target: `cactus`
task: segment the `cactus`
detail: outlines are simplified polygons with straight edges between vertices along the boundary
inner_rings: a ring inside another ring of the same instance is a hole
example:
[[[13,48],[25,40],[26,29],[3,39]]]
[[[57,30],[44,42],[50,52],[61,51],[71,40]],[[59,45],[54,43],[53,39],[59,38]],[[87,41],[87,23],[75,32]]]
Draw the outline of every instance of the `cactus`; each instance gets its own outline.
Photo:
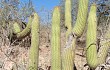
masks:
[[[63,56],[62,61],[62,67],[63,69],[61,70],[75,70],[73,69],[74,67],[74,61],[75,53],[75,49],[76,43],[75,45],[76,39],[77,38],[73,38],[71,42],[67,45],[66,46],[63,53],[62,58]],[[71,39],[71,36],[70,37]],[[71,44],[70,45],[70,43],[71,43]]]
[[[88,0],[79,0],[79,5],[78,10],[77,19],[74,27],[72,31],[79,37],[81,36],[84,30],[86,23],[87,16],[88,8]]]
[[[76,41],[73,41],[73,43],[74,47],[72,45],[68,47],[70,48],[68,48],[66,47],[63,52],[62,57],[62,66],[63,70],[73,70],[74,62],[73,63],[74,59],[74,54],[73,47],[74,49],[75,47],[75,43],[74,42]],[[67,27],[66,36],[66,40],[68,40],[68,38],[71,32],[72,28],[72,21],[71,8],[71,0],[65,0],[65,27]]]
[[[62,61],[63,70],[75,70],[73,69],[74,63],[75,49],[76,43],[75,45],[76,39],[76,38],[81,36],[84,30],[84,29],[86,22],[87,15],[88,9],[88,0],[79,0],[79,5],[77,19],[76,23],[72,31],[74,36],[73,38],[71,42],[70,43],[68,42],[72,39],[70,38],[72,35],[69,36],[68,40],[66,45],[68,44],[72,44],[68,46],[67,45],[66,48],[64,49]],[[66,0],[65,5],[65,26],[67,26],[68,30],[67,29],[67,34],[66,38],[67,38],[71,31],[71,20],[72,22],[71,17],[71,0]],[[77,37],[74,37],[76,36],[77,34]]]
[[[99,65],[105,63],[106,57],[109,49],[110,43],[110,41],[102,40],[101,40],[100,44],[101,48],[100,46],[99,50],[97,54],[97,47],[96,49],[97,44],[96,41],[97,41],[96,37],[97,31],[97,24],[96,11],[97,7],[96,9],[96,4],[92,4],[89,15],[88,20],[87,35],[87,36],[86,40],[87,38],[86,43],[86,52],[87,62],[91,68],[95,68]],[[105,35],[106,37],[106,34]]]
[[[17,22],[16,21],[13,25],[13,30],[14,34],[16,34],[20,32],[21,31],[19,26]]]
[[[100,46],[101,46],[98,53],[98,60],[100,60],[99,64],[101,64],[105,63],[106,58],[108,53],[108,51],[110,47],[110,35],[109,37],[110,31],[110,24],[109,24],[107,32],[105,33],[103,38],[101,38],[100,42]]]
[[[52,55],[51,56],[52,62],[51,60],[51,64],[52,68],[51,66],[52,70],[61,70],[61,56],[60,49],[61,51],[60,46],[60,8],[59,7],[55,7],[54,12],[53,10],[52,24],[52,34],[51,47],[52,45],[51,49]]]
[[[71,32],[72,28],[72,23],[71,25],[72,21],[71,8],[71,0],[66,0],[65,3],[65,27],[67,27],[66,36],[66,40]]]
[[[17,34],[17,38],[22,38],[26,36],[30,33],[31,29],[32,17],[30,15],[29,21],[25,29],[22,31],[18,33]]]
[[[31,39],[31,45],[29,53],[29,70],[37,70],[38,68],[38,58],[39,52],[38,54],[39,41],[39,18],[37,14],[35,12],[34,17],[34,18],[32,22],[31,29],[31,36],[32,34]]]
[[[97,64],[98,66],[97,54],[96,41],[97,41],[96,38],[97,24],[96,11],[96,5],[94,4],[93,3],[90,9],[88,20],[87,32],[86,45],[86,52],[87,62],[91,68],[96,68]]]
[[[107,42],[106,40],[105,42],[101,40],[100,45],[101,46],[99,50],[98,55],[99,64],[101,64],[105,63],[108,52],[108,51],[110,47],[110,41]]]

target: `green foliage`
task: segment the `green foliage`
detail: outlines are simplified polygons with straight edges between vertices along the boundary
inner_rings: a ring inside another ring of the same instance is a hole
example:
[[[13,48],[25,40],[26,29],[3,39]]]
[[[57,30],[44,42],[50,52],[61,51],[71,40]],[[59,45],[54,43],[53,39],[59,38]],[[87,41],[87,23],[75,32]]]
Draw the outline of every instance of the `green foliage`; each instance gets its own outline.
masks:
[[[31,36],[32,34],[31,39],[31,45],[29,53],[29,70],[37,70],[38,68],[38,62],[39,50],[38,52],[39,46],[39,17],[36,12],[35,14],[34,12],[34,18],[32,22],[31,31]]]
[[[54,70],[61,70],[61,55],[60,51],[61,53],[60,40],[60,8],[59,7],[55,7],[54,12],[53,10],[52,24],[52,33],[51,46],[51,53],[52,51],[51,58],[51,67],[52,65],[51,69]]]

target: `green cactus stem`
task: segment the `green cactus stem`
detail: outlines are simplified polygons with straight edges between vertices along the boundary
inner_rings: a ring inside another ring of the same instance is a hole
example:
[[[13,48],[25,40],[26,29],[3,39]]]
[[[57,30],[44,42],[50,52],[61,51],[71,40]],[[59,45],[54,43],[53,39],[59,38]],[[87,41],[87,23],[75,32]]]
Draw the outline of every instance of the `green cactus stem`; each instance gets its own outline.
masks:
[[[31,45],[29,53],[29,70],[37,70],[38,68],[38,57],[39,53],[38,49],[39,45],[39,17],[36,12],[35,14],[34,12],[34,18],[32,22],[31,31]]]
[[[72,28],[72,20],[71,7],[71,0],[65,0],[65,27],[67,27],[66,36],[66,40],[71,32]]]
[[[108,41],[104,40],[106,41],[102,40],[101,39],[100,46],[101,46],[99,50],[98,55],[99,64],[101,64],[105,63],[106,59],[110,46],[110,40]]]
[[[110,40],[108,40],[105,38],[104,38],[100,40],[100,44],[101,48],[100,46],[99,50],[97,54],[97,47],[96,49],[97,42],[96,44],[97,38],[96,40],[97,28],[97,24],[96,9],[97,9],[96,4],[92,4],[89,15],[88,20],[87,34],[86,43],[86,51],[87,63],[88,63],[90,67],[94,69],[95,68],[99,65],[105,63],[105,62],[109,48],[110,48]],[[106,37],[106,34],[105,35]]]
[[[16,34],[20,32],[20,30],[21,32],[20,27],[16,21],[13,25],[13,30],[14,34]]]
[[[53,10],[52,24],[52,34],[51,47],[52,54],[50,55],[52,56],[51,59],[51,67],[52,65],[51,69],[54,70],[61,70],[61,55],[60,50],[61,52],[60,41],[60,8],[59,7],[55,7],[54,12]]]
[[[61,70],[74,70],[74,62],[75,52],[76,42],[76,38],[74,37],[70,34],[69,39],[69,41],[67,41],[66,46],[64,49],[62,56],[62,67],[63,69]]]
[[[29,21],[25,29],[22,31],[18,33],[17,34],[17,38],[22,38],[26,36],[30,33],[31,29],[32,17],[30,15],[29,20]]]
[[[101,64],[105,63],[106,57],[107,57],[108,51],[110,47],[110,35],[109,37],[110,31],[110,24],[109,24],[108,28],[106,33],[105,33],[103,38],[101,38],[100,43],[100,48],[98,54],[98,60],[100,60],[99,64]]]
[[[77,19],[74,27],[72,31],[79,37],[81,36],[84,30],[86,23],[87,16],[88,10],[88,2],[90,1],[86,0],[79,0],[79,5],[78,10]]]
[[[62,57],[62,64],[63,70],[75,70],[73,68],[74,64],[75,50],[76,44],[75,41],[76,43],[76,38],[81,36],[84,30],[86,23],[88,8],[88,0],[79,0],[79,5],[77,19],[76,23],[74,27],[71,34],[70,33],[71,31],[71,20],[72,22],[71,17],[71,0],[66,0],[65,5],[65,27],[66,25],[68,29],[69,29],[67,33],[67,36],[70,34],[70,35],[68,38],[65,49],[64,50]],[[73,34],[73,38],[72,35],[71,35],[72,33]],[[69,5],[69,9],[68,7]]]
[[[92,4],[91,8],[90,9],[88,20],[87,32],[86,45],[86,52],[87,62],[91,68],[96,68],[98,64],[97,56],[97,52],[96,41],[97,41],[96,36],[97,32],[96,34],[97,28],[97,23],[96,10],[96,4]]]

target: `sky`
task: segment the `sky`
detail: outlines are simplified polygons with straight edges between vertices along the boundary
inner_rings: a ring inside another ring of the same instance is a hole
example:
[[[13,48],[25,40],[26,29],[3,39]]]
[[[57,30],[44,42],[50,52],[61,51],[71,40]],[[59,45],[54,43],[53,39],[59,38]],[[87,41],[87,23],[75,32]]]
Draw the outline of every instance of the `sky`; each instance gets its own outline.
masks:
[[[44,8],[48,10],[50,10],[54,8],[55,6],[59,5],[60,1],[61,0],[31,0],[36,10],[38,10],[42,8]],[[22,2],[28,2],[30,0],[19,0]]]
[[[48,20],[51,19],[51,15],[50,15],[52,11],[51,10],[53,10],[55,6],[59,6],[60,0],[31,0],[34,6],[35,11],[37,12],[40,17],[41,17],[41,20],[44,23],[44,22],[46,23],[51,21]],[[28,2],[29,0],[20,0],[21,3],[25,3]],[[49,12],[46,12],[44,11],[45,10]],[[48,17],[48,14],[49,14],[49,17]],[[43,11],[41,11],[43,9]],[[50,17],[50,18],[49,18]]]
[[[51,14],[53,12],[50,10],[53,10],[55,6],[59,6],[60,2],[60,0],[31,0],[34,6],[35,11],[38,13],[41,18],[41,21],[45,22],[49,22],[47,21],[48,19],[48,14]],[[19,0],[23,3],[25,3],[29,1],[30,0]],[[90,2],[96,1],[94,0],[90,0]],[[99,2],[104,0],[97,0]],[[49,16],[51,20],[51,15],[49,15]],[[49,12],[47,12],[43,11],[45,10]]]

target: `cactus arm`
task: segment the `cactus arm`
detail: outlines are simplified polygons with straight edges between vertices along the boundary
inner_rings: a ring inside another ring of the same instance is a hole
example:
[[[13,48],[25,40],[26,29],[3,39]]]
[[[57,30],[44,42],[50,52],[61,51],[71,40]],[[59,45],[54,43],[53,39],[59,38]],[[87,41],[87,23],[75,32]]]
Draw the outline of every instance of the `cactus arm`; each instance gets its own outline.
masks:
[[[21,31],[19,26],[18,23],[15,22],[13,25],[13,33],[16,34],[20,32]]]
[[[72,20],[71,9],[71,0],[66,0],[65,3],[65,27],[67,27],[66,36],[66,40],[71,32],[72,26],[71,22],[72,24]]]
[[[89,15],[88,20],[87,35],[87,36],[86,40],[87,38],[86,43],[86,53],[87,61],[89,65],[91,68],[95,68],[99,65],[105,63],[105,62],[109,48],[110,48],[110,43],[109,36],[105,36],[109,33],[109,30],[106,32],[102,40],[102,37],[100,43],[101,48],[100,46],[99,50],[97,54],[96,41],[96,36],[97,32],[96,34],[97,28],[97,22],[96,13],[96,9],[97,9],[95,4],[92,4]],[[107,40],[108,38],[108,42]]]
[[[87,34],[86,38],[87,36],[86,41],[86,52],[87,62],[91,68],[96,68],[97,64],[98,66],[97,53],[96,42],[96,38],[97,24],[96,11],[96,5],[94,4],[93,3],[90,9],[88,20],[87,33]]]
[[[52,24],[52,33],[51,46],[52,46],[51,49],[52,53],[51,55],[52,57],[51,56],[52,62],[51,60],[52,70],[61,70],[61,55],[60,50],[61,52],[60,45],[60,11],[59,7],[55,7],[54,12],[53,10]]]
[[[86,23],[87,16],[88,10],[88,2],[90,1],[86,0],[79,0],[79,5],[78,10],[77,19],[74,27],[72,31],[79,37],[81,36],[84,30]]]
[[[26,36],[30,33],[31,29],[32,17],[30,15],[29,21],[25,29],[17,34],[17,38],[22,38]]]
[[[37,70],[38,68],[38,58],[39,52],[38,54],[39,41],[39,18],[37,14],[35,12],[34,17],[31,28],[31,35],[32,33],[31,40],[31,45],[29,53],[29,70]]]

